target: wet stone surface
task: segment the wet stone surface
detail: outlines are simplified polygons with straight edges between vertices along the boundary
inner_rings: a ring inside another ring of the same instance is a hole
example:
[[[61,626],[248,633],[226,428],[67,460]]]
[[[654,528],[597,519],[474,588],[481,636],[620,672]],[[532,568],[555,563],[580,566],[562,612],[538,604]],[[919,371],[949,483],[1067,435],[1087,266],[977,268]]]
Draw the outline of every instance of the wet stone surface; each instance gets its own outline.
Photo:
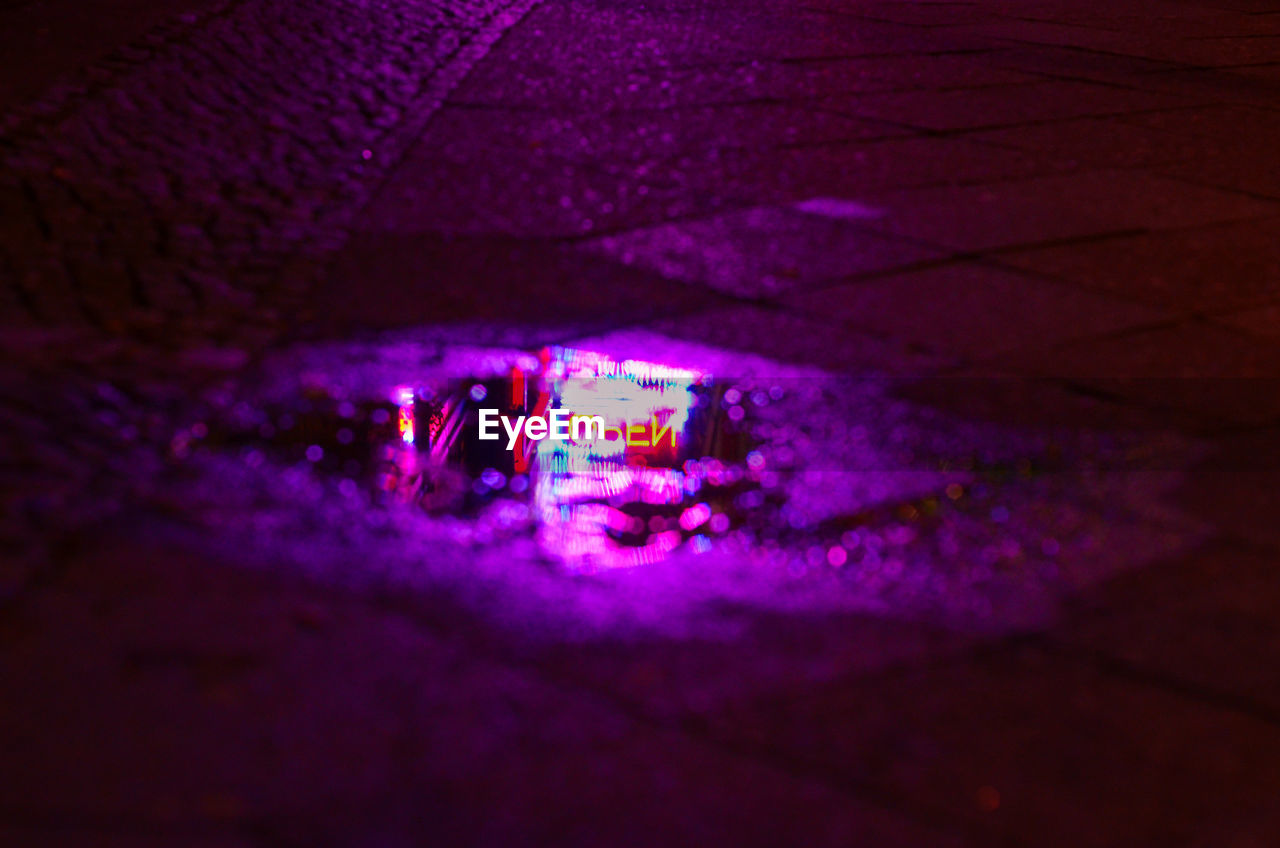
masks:
[[[166,24],[56,83],[0,121],[0,845],[80,846],[735,845],[1267,845],[1278,815],[1276,481],[1280,196],[1276,184],[1275,15],[1198,3],[974,2],[690,0],[183,2]],[[447,401],[512,397],[520,364],[528,408],[577,385],[549,386],[543,349],[580,352],[579,363],[658,363],[683,373],[652,412],[690,412],[675,447],[560,455],[544,440],[518,471],[514,455],[444,431]],[[73,6],[85,27],[140,0],[52,0],[19,8],[29,22]]]

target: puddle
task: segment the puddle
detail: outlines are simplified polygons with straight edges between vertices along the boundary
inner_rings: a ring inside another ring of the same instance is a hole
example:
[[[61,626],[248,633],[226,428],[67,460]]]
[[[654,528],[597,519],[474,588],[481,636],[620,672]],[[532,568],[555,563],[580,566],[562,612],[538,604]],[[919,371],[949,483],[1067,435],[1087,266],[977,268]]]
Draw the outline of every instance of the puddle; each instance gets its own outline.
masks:
[[[1180,548],[1201,531],[1159,506],[1174,473],[1087,474],[1080,456],[1102,458],[1131,446],[968,421],[895,396],[888,381],[848,378],[648,335],[614,335],[572,346],[536,348],[469,347],[444,340],[391,338],[288,350],[260,366],[251,382],[215,395],[172,440],[176,471],[169,510],[193,528],[194,542],[248,564],[299,569],[327,581],[446,593],[493,619],[613,632],[619,627],[716,629],[730,608],[853,610],[1007,627],[1042,619],[1058,595]],[[511,421],[563,411],[604,419],[606,436],[509,440],[501,424],[480,439],[480,412],[489,409]]]
[[[535,354],[517,356],[507,372],[444,377],[394,386],[384,398],[348,399],[328,386],[312,385],[287,405],[259,408],[238,404],[229,417],[198,425],[175,440],[174,449],[183,454],[197,444],[205,450],[264,452],[287,464],[306,464],[316,473],[333,477],[346,493],[366,493],[371,505],[405,504],[431,515],[449,515],[500,526],[508,534],[531,532],[546,556],[574,571],[588,572],[657,562],[682,547],[705,553],[716,539],[746,527],[772,524],[782,504],[777,472],[767,468],[746,409],[784,398],[781,386],[756,389],[695,370],[566,347],[548,347]],[[570,438],[515,436],[496,420],[481,439],[480,411],[489,409],[509,422],[561,414],[599,417],[603,432],[582,428],[574,439],[572,419],[563,426]]]

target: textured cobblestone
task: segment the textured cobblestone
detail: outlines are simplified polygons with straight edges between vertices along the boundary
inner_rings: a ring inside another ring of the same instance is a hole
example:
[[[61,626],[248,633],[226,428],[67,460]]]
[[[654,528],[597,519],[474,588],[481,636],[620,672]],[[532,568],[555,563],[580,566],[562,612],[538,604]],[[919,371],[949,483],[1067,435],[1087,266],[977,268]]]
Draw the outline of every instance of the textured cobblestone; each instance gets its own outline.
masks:
[[[107,60],[5,123],[1,190],[15,223],[0,231],[11,308],[3,311],[5,325],[64,326],[81,324],[111,332],[164,324],[176,339],[199,329],[212,312],[223,330],[234,331],[236,314],[250,304],[262,308],[284,264],[305,248],[322,248],[420,127],[467,59],[462,50],[513,3],[359,3],[331,0],[319,3],[227,3],[168,28],[139,44],[119,50]]]
[[[0,328],[11,363],[0,405],[0,448],[19,460],[6,470],[5,537],[29,539],[33,515],[103,510],[126,482],[110,473],[122,462],[135,470],[157,462],[156,450],[138,446],[166,438],[163,411],[187,387],[243,364],[252,350],[290,330],[303,294],[350,221],[460,78],[533,0],[458,2],[262,2],[235,0],[181,16],[50,89],[43,97],[0,119]],[[84,499],[91,477],[105,477],[105,490]]]

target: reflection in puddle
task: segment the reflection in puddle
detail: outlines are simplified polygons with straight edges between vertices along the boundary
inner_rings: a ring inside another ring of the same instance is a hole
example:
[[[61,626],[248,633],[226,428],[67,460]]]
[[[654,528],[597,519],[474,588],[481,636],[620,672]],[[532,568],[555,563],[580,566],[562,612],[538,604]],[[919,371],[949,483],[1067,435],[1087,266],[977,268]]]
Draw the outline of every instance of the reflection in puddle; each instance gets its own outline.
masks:
[[[688,540],[696,551],[708,548],[712,536],[724,533],[731,525],[729,502],[741,489],[758,482],[758,472],[745,465],[744,445],[734,424],[725,413],[724,390],[709,375],[632,360],[615,361],[600,354],[561,348],[547,351],[539,403],[560,406],[578,414],[602,416],[609,430],[606,440],[541,440],[534,449],[534,501],[541,545],[572,566],[617,567],[653,562]]]
[[[471,511],[484,502],[513,498],[530,510],[541,549],[574,570],[592,571],[658,561],[684,543],[701,552],[733,526],[733,498],[759,483],[760,462],[749,462],[744,437],[726,409],[724,388],[708,374],[651,362],[613,359],[601,354],[570,348],[547,348],[534,361],[518,364],[504,377],[434,388],[398,389],[401,442],[391,454],[381,484],[385,492],[427,508]],[[506,433],[491,442],[479,439],[479,409],[495,409],[510,422],[563,410],[578,416],[599,416],[606,425],[603,439],[582,430],[566,439],[517,437],[509,450]]]
[[[1131,473],[1094,473],[1089,469],[1124,469],[1135,445],[1161,452],[1186,452],[1182,442],[1100,440],[1088,431],[1021,429],[961,417],[898,396],[883,379],[843,377],[649,336],[617,334],[582,346],[528,350],[394,339],[284,350],[233,392],[215,391],[173,440],[172,506],[196,531],[191,543],[225,549],[230,557],[345,582],[442,590],[503,621],[523,617],[573,629],[635,625],[717,629],[705,606],[877,610],[976,622],[1038,620],[1059,587],[1087,585],[1139,560],[1174,550],[1201,531],[1180,518],[1166,521],[1158,504],[1171,478],[1149,457]],[[606,438],[532,439],[479,439],[481,409],[514,420],[564,411],[606,419]],[[586,582],[559,579],[566,572],[607,577]]]
[[[531,527],[542,551],[575,571],[596,571],[655,562],[683,546],[701,553],[743,522],[745,514],[769,504],[761,485],[770,479],[762,453],[751,448],[742,391],[699,371],[565,347],[553,347],[522,359],[501,376],[430,381],[395,387],[387,401],[357,405],[314,392],[298,410],[261,420],[251,417],[229,432],[210,434],[211,442],[268,444],[300,454],[315,468],[371,483],[375,500],[416,505],[427,512],[486,517],[513,533]],[[493,409],[511,422],[564,409],[575,416],[599,416],[606,424],[603,439],[583,429],[578,437],[533,439],[521,431],[509,450],[506,432],[491,440],[479,439],[479,410]]]

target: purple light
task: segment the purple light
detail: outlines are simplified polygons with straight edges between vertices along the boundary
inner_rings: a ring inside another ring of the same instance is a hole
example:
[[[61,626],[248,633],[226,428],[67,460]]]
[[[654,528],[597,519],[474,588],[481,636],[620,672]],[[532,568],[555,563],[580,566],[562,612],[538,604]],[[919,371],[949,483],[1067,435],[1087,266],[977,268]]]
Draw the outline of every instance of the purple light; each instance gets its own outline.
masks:
[[[689,542],[689,549],[702,550],[734,524],[724,512],[735,507],[733,488],[755,480],[722,402],[723,390],[701,371],[635,359],[616,359],[601,353],[573,348],[548,348],[501,374],[432,386],[399,385],[390,391],[393,444],[381,443],[377,488],[396,501],[417,504],[429,511],[484,511],[519,502],[542,550],[574,571],[594,572],[657,562]],[[481,406],[518,420],[567,413],[572,417],[598,417],[605,428],[570,429],[568,438],[548,438],[517,430],[509,442],[481,438]]]
[[[706,503],[682,510],[686,497],[686,473],[678,467],[677,458],[685,444],[687,427],[697,399],[691,387],[704,377],[698,371],[632,359],[618,361],[599,353],[567,348],[549,350],[545,384],[552,407],[566,408],[579,415],[600,415],[622,438],[600,441],[541,441],[536,449],[534,503],[540,522],[539,539],[543,547],[577,570],[611,569],[652,562],[671,554],[685,539],[679,529],[634,533],[644,522],[624,510],[642,505],[648,511],[665,508],[681,518],[672,524],[690,531],[711,516]],[[640,544],[625,544],[618,539],[623,536],[640,536]],[[647,434],[644,439],[630,437],[641,430]],[[661,439],[653,433],[661,427]]]

